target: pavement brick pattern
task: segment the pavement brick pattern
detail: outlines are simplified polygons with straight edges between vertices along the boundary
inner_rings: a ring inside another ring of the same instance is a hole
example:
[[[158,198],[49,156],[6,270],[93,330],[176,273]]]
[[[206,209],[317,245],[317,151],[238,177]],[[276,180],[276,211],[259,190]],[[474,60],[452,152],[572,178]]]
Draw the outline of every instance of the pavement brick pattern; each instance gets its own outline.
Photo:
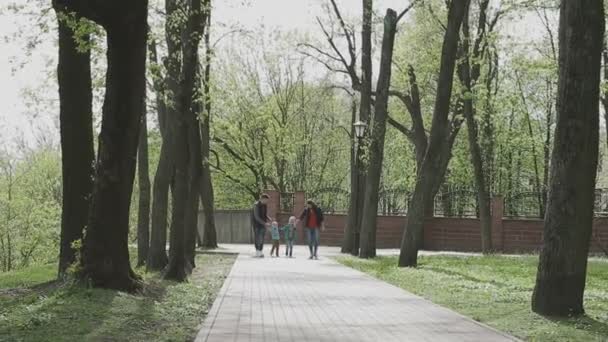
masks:
[[[297,248],[298,256],[292,260],[283,257],[258,259],[242,253],[237,259],[223,287],[196,338],[196,342],[259,341],[269,342],[280,341],[376,341],[380,342],[397,341],[515,341],[516,339],[479,324],[454,312],[439,306],[391,285],[339,264],[327,257],[317,261],[307,259],[305,248]]]

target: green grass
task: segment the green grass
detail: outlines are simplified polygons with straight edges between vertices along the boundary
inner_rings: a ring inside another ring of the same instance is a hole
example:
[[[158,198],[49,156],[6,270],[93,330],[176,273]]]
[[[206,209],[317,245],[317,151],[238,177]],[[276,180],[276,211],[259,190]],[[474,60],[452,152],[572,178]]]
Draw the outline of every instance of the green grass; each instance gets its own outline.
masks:
[[[187,341],[193,339],[202,320],[210,308],[236,257],[229,255],[218,255],[202,254],[197,256],[197,266],[188,283],[178,283],[161,280],[158,274],[146,274],[144,277],[146,285],[142,294],[134,295],[108,290],[86,288],[80,285],[59,284],[51,281],[55,278],[56,265],[48,265],[0,275],[0,341]]]
[[[379,257],[373,260],[364,260],[351,257],[339,257],[337,261],[395,285],[493,327],[528,341],[608,341],[608,262],[595,260],[589,263],[585,300],[586,316],[568,319],[550,319],[532,313],[530,309],[530,301],[534,284],[537,265],[537,257],[506,257],[498,256],[484,257],[424,256],[419,258],[419,267],[415,269],[401,269],[397,267],[397,257]]]
[[[57,276],[57,268],[56,264],[50,264],[46,265],[39,265],[30,267],[16,271],[3,273],[0,272],[0,289],[25,288],[51,281]]]

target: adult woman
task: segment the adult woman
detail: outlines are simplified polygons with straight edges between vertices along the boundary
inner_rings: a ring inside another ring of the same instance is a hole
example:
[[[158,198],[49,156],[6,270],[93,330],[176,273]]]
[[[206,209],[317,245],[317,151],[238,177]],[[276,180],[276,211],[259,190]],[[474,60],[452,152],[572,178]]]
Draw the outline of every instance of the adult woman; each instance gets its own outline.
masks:
[[[320,234],[319,230],[322,230],[324,226],[323,225],[324,219],[322,211],[312,200],[309,200],[306,207],[300,216],[300,221],[301,219],[307,235],[310,254],[309,259],[318,259],[319,234]]]

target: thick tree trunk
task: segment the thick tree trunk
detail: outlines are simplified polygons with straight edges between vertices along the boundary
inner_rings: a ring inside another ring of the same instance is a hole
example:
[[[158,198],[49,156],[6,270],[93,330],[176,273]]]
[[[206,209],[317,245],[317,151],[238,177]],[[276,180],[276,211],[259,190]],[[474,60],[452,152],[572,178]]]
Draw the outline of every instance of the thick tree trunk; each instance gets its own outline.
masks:
[[[95,286],[130,291],[136,290],[139,285],[131,268],[128,248],[129,210],[133,184],[141,115],[144,111],[145,101],[145,77],[147,26],[147,2],[142,2],[130,5],[128,16],[129,20],[118,20],[106,25],[108,47],[107,58],[108,64],[102,126],[100,136],[94,188],[91,206],[91,214],[84,241],[83,264],[83,274]]]
[[[204,213],[204,228],[201,247],[213,249],[218,247],[217,242],[217,235],[215,223],[214,193],[209,159],[210,155],[210,146],[211,140],[210,136],[211,124],[211,108],[210,77],[211,69],[212,47],[210,43],[210,9],[207,18],[207,29],[205,32],[205,45],[206,49],[205,56],[205,65],[203,91],[204,93],[204,111],[200,127],[201,135],[202,172],[201,179],[201,189],[200,193],[201,201]]]
[[[543,236],[543,246],[540,256],[537,278],[532,300],[532,310],[541,314],[555,316],[566,316],[584,313],[583,302],[589,246],[592,229],[595,184],[597,169],[599,134],[599,94],[602,45],[605,27],[603,0],[592,0],[583,2],[576,0],[562,0],[560,8],[559,53],[559,76],[557,106],[557,124],[552,155],[550,189]]]
[[[170,143],[167,139],[170,134],[166,128],[161,147],[160,156],[155,175],[153,187],[151,225],[151,236],[148,257],[146,265],[148,271],[160,271],[165,267],[168,261],[166,249],[167,238],[169,190],[173,174],[173,167],[169,147]]]
[[[384,19],[384,31],[382,44],[380,69],[378,79],[374,115],[371,130],[371,142],[369,148],[369,164],[365,184],[365,190],[363,210],[363,216],[361,222],[360,249],[359,256],[362,258],[370,258],[376,256],[376,222],[378,207],[378,197],[383,160],[385,135],[388,113],[388,103],[392,64],[393,49],[396,31],[397,15],[392,9],[388,9]]]
[[[608,145],[608,87],[604,87],[602,94],[602,103],[604,111],[604,117],[606,125],[606,142]],[[606,42],[604,42],[603,57],[603,76],[604,82],[608,82],[608,47],[606,46]]]
[[[89,203],[93,185],[93,170],[94,154],[92,120],[92,89],[90,59],[90,51],[79,53],[74,38],[74,33],[63,20],[58,20],[59,34],[59,62],[57,72],[59,88],[60,106],[60,126],[62,157],[62,164],[63,194],[61,236],[59,262],[59,276],[63,275],[69,266],[76,261],[76,252],[72,247],[72,243],[82,238],[83,230],[87,223],[89,210]],[[62,10],[57,8],[58,16]]]
[[[191,112],[191,117],[188,124],[188,129],[189,173],[188,177],[189,181],[189,194],[186,202],[185,233],[185,251],[189,264],[195,268],[195,255],[197,239],[198,223],[198,217],[200,194],[202,167],[200,128],[198,119],[195,112]]]
[[[344,232],[344,237],[342,243],[341,253],[356,255],[358,255],[359,246],[358,231],[354,230],[357,224],[360,210],[357,204],[357,200],[363,196],[357,196],[358,192],[359,177],[363,176],[358,168],[357,159],[359,155],[358,151],[359,145],[356,139],[354,125],[357,120],[357,102],[354,96],[353,96],[351,104],[351,124],[350,135],[351,139],[350,168],[350,188],[349,205],[346,226]]]
[[[178,90],[175,96],[177,115],[171,123],[171,149],[175,162],[175,172],[169,262],[163,278],[179,281],[184,281],[194,265],[192,261],[194,257],[193,249],[196,243],[196,222],[198,215],[198,196],[200,178],[201,158],[199,127],[196,118],[196,111],[193,107],[193,99],[196,87],[196,76],[198,48],[201,36],[204,32],[206,11],[201,10],[201,2],[193,1],[188,14],[188,19],[183,41],[182,68]],[[205,1],[206,9],[209,1]]]
[[[472,79],[471,70],[469,39],[470,41],[468,16],[469,6],[467,6],[467,10],[463,22],[462,29],[464,38],[461,43],[461,47],[464,55],[464,57],[458,68],[459,77],[463,88],[462,101],[464,105],[463,111],[467,126],[469,148],[474,174],[477,196],[477,200],[481,230],[482,253],[490,253],[492,249],[492,242],[491,219],[489,190],[487,186],[487,182],[481,149],[477,123],[475,117],[476,112],[473,100],[473,83],[478,80]],[[474,59],[475,67],[477,67],[479,62]],[[485,16],[485,8],[482,8],[482,12]]]
[[[170,153],[170,143],[169,139],[170,135],[168,124],[170,119],[168,109],[163,99],[162,93],[165,87],[162,76],[157,73],[154,78],[154,88],[157,94],[156,99],[158,114],[158,120],[162,140],[159,160],[153,182],[152,206],[150,242],[146,266],[148,271],[160,271],[168,264],[168,259],[166,250],[168,217],[169,190],[173,174],[173,165]],[[150,43],[150,63],[158,66],[158,56],[155,42]]]
[[[192,268],[186,256],[186,248],[185,244],[186,240],[186,209],[189,192],[188,165],[188,141],[187,122],[182,118],[176,118],[176,120],[172,120],[172,146],[171,151],[174,156],[175,166],[175,177],[172,195],[173,200],[171,228],[170,233],[170,248],[168,265],[164,271],[163,278],[178,281],[185,281]]]
[[[543,200],[540,215],[544,218],[547,202],[548,191],[549,181],[549,175],[551,152],[551,146],[552,132],[551,128],[553,117],[553,106],[554,102],[552,94],[553,94],[552,88],[551,86],[552,82],[549,78],[547,81],[547,96],[551,99],[548,104],[547,108],[546,119],[546,124],[545,140],[543,148],[543,172],[542,195],[542,200]]]
[[[147,118],[145,110],[141,119],[138,152],[138,162],[139,200],[137,241],[138,249],[138,267],[144,266],[148,258],[150,234],[150,194],[151,194],[149,174],[148,141]]]
[[[417,254],[421,244],[426,207],[429,200],[428,196],[432,190],[437,178],[442,178],[437,173],[441,166],[442,158],[445,154],[444,148],[448,137],[450,133],[448,116],[450,108],[455,64],[459,39],[459,33],[468,1],[451,1],[449,7],[447,29],[445,33],[442,51],[437,94],[428,146],[425,157],[417,176],[417,181],[408,212],[408,222],[404,233],[399,261],[399,267],[415,267],[417,263]]]
[[[359,120],[369,124],[371,115],[372,95],[372,30],[373,22],[372,18],[373,12],[373,0],[362,0],[362,26],[361,69],[362,69],[360,90]],[[366,173],[359,170],[351,173],[352,177],[356,175],[357,179],[351,179],[351,184],[354,180],[355,184],[351,188],[349,207],[349,217],[345,231],[345,238],[341,249],[342,253],[349,253],[353,255],[359,255],[359,249],[360,233],[362,229],[361,224],[363,213],[363,207],[366,178]],[[355,161],[356,166],[358,163],[359,168],[364,168],[362,163]],[[358,159],[361,156],[357,154]],[[361,147],[357,147],[360,151]],[[351,164],[351,168],[355,165]]]
[[[481,230],[482,253],[490,253],[492,249],[491,212],[490,211],[490,199],[484,171],[481,150],[479,143],[477,123],[475,121],[472,99],[464,99],[464,111],[467,125],[469,148],[471,156],[471,161],[473,165],[474,174],[477,196],[477,201],[479,209],[479,215]]]

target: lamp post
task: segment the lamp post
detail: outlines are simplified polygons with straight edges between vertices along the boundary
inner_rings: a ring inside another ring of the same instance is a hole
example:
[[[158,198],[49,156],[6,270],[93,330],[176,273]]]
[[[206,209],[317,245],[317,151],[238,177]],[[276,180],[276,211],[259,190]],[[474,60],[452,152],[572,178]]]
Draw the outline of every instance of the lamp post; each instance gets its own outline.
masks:
[[[362,151],[362,142],[366,132],[367,124],[360,120],[353,124],[356,138],[355,163],[356,176],[354,180],[355,184],[356,194],[355,209],[354,214],[356,218],[355,221],[355,228],[353,231],[354,236],[352,254],[357,256],[359,252],[360,230],[361,230],[360,224],[362,216],[363,198],[364,195],[361,182],[364,174],[362,168],[362,163],[361,159]]]

